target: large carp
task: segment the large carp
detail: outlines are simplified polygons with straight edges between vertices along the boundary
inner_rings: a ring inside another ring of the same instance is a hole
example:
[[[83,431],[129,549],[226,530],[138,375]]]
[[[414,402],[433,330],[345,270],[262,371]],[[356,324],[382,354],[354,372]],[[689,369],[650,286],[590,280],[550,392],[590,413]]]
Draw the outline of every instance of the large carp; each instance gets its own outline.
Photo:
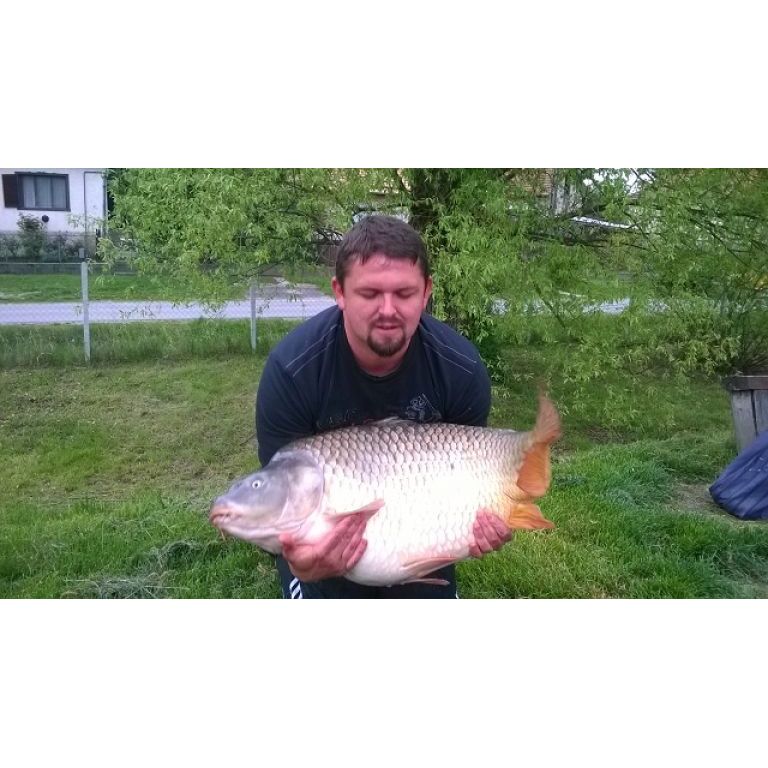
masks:
[[[360,561],[345,575],[351,580],[366,585],[389,585],[419,580],[438,568],[468,557],[473,538],[472,527],[479,509],[489,509],[514,530],[554,528],[553,524],[544,518],[533,500],[545,494],[550,482],[550,444],[560,435],[560,419],[549,399],[541,396],[536,424],[530,432],[456,425],[447,423],[427,424],[398,420],[344,428],[297,440],[277,452],[266,467],[235,482],[211,507],[209,519],[221,531],[253,543],[274,554],[281,554],[279,535],[290,532],[300,541],[313,542],[329,531],[335,518],[349,514],[371,514],[364,533],[368,545]]]

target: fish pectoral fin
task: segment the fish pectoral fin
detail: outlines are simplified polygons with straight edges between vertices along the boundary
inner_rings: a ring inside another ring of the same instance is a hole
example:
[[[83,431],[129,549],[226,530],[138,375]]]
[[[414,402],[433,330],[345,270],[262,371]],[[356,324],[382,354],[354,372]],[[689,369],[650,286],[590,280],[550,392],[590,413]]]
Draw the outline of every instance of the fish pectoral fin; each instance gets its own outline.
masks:
[[[519,502],[513,501],[508,507],[506,511],[505,518],[507,525],[514,530],[528,530],[551,529],[555,527],[554,523],[544,518],[538,506],[529,502]]]
[[[535,498],[543,496],[546,492],[550,483],[550,466],[549,445],[545,443],[536,443],[527,453],[518,472],[516,484],[520,489],[531,497]]]
[[[339,510],[327,510],[325,514],[332,519],[354,515],[358,514],[371,516],[380,510],[385,505],[385,501],[382,499],[375,499],[362,507],[351,510],[337,511]]]
[[[449,586],[449,581],[439,578],[413,578],[400,583],[405,584],[412,584],[417,583],[441,586]]]

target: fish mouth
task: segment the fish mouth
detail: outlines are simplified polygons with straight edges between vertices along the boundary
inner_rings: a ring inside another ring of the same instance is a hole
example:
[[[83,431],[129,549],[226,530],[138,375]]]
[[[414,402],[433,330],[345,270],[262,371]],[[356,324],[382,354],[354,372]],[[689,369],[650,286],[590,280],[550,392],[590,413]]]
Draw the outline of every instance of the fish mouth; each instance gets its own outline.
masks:
[[[284,525],[274,524],[267,526],[254,525],[253,518],[239,509],[228,504],[214,503],[208,515],[209,522],[222,533],[228,533],[238,538],[249,540],[256,540],[266,536],[275,536],[283,533],[294,532],[299,526],[295,524]]]
[[[218,528],[220,528],[228,523],[241,517],[241,516],[229,508],[221,505],[214,505],[211,509],[208,516],[209,522]]]

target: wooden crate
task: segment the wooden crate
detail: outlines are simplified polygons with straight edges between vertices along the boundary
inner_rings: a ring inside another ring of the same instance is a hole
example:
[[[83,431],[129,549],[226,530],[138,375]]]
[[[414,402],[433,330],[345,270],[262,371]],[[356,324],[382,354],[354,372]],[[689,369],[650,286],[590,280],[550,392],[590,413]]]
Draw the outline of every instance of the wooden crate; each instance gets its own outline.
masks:
[[[745,448],[756,438],[758,434],[768,429],[768,374],[762,375],[737,375],[726,378],[724,382],[726,388],[730,394],[732,413],[738,451],[740,452]]]

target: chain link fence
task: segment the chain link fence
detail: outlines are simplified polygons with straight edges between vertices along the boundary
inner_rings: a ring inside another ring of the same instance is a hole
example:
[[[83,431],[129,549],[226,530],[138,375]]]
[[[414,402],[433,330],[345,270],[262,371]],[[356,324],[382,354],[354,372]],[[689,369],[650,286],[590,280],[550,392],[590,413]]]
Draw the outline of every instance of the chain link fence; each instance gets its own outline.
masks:
[[[14,329],[37,328],[42,333],[48,330],[51,339],[64,327],[69,331],[57,334],[71,346],[73,342],[72,330],[78,329],[82,346],[82,359],[91,360],[91,337],[95,326],[143,324],[150,332],[170,324],[239,322],[237,327],[250,337],[250,347],[256,351],[260,324],[264,320],[304,320],[333,305],[334,301],[330,290],[331,268],[326,265],[308,269],[304,272],[286,274],[278,267],[269,267],[248,283],[233,283],[227,299],[212,305],[192,296],[179,295],[179,286],[170,279],[153,278],[138,274],[126,266],[107,267],[102,263],[86,260],[24,262],[0,259],[0,338],[9,338]],[[81,247],[79,256],[86,255]]]

